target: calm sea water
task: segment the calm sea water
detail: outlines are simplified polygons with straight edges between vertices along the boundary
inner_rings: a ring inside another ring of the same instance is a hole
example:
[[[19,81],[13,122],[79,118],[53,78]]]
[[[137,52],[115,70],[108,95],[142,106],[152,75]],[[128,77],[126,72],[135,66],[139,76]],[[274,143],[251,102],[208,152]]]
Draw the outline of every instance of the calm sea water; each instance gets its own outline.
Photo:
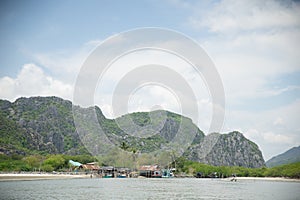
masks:
[[[294,182],[265,181],[257,180],[239,180],[236,182],[228,182],[223,180],[201,179],[192,179],[188,178],[184,179],[175,178],[173,179],[80,179],[25,181],[20,181],[0,182],[0,198],[5,200],[14,199],[40,199],[44,200],[53,199],[127,199],[153,199],[157,200],[162,199],[246,199],[252,200],[257,199],[271,200],[300,199],[300,182]]]

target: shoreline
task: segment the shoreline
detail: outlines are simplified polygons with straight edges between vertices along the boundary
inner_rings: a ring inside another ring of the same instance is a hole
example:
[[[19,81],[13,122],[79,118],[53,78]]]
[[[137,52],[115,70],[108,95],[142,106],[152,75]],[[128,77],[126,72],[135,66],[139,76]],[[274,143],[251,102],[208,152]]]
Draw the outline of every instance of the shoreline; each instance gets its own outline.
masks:
[[[0,182],[5,181],[21,181],[42,180],[48,180],[69,179],[77,179],[90,178],[90,175],[80,174],[62,174],[42,173],[41,174],[35,173],[26,173],[22,174],[14,173],[0,173]],[[250,181],[274,181],[293,182],[300,182],[300,179],[295,179],[280,177],[236,177],[237,181],[241,181],[245,180]],[[233,178],[220,178],[219,180],[225,181],[229,181]],[[97,177],[92,177],[95,178]]]
[[[289,178],[281,177],[235,177],[235,178],[237,182],[240,181],[266,181],[283,182],[300,182],[300,179]],[[228,177],[230,178],[222,178],[219,180],[226,181],[230,181],[234,180],[233,177]]]
[[[257,181],[255,180],[264,181],[276,181],[291,182],[300,182],[300,179],[287,178],[281,177],[236,177],[237,181],[242,180],[248,180]],[[226,178],[229,179],[233,179],[231,178]]]
[[[4,174],[0,174],[0,182],[5,181],[22,181],[41,180],[48,180],[67,179],[75,179],[86,178],[90,178],[90,176],[88,175],[84,175],[80,174],[76,175],[70,174],[55,174],[47,173],[37,174],[31,173],[33,174],[28,173],[28,174],[2,173]]]

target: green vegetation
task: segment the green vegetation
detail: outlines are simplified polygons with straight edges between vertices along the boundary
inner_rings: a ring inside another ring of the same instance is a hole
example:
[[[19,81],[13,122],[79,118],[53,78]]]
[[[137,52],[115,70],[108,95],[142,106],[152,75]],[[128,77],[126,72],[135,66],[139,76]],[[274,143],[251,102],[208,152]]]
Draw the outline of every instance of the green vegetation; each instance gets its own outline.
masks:
[[[25,157],[18,155],[6,156],[8,155],[0,155],[0,171],[10,172],[13,171],[43,171],[47,172],[58,171],[68,171],[70,167],[68,163],[69,160],[73,160],[82,163],[86,163],[100,160],[100,163],[113,164],[116,166],[129,166],[132,168],[137,168],[136,163],[145,164],[152,164],[148,162],[161,161],[171,155],[158,155],[155,160],[151,155],[144,154],[138,158],[134,151],[132,155],[125,151],[114,155],[110,155],[104,158],[98,159],[89,155],[77,155],[73,156],[60,154],[43,156],[44,155],[30,155]],[[249,168],[233,166],[214,166],[187,160],[182,157],[172,164],[173,167],[176,163],[177,174],[186,174],[195,176],[197,172],[201,172],[203,177],[211,177],[216,174],[219,177],[229,177],[233,174],[235,174],[239,177],[275,177],[300,178],[300,162],[278,166],[270,168],[262,167],[264,168]],[[120,159],[112,159],[117,156]]]
[[[4,155],[0,155],[0,171],[29,171],[31,170],[29,165],[25,162],[22,160],[22,156],[17,155],[9,156]]]
[[[106,119],[99,107],[82,108],[78,106],[73,107],[79,112],[72,113],[72,103],[57,97],[32,97],[30,98],[20,98],[12,103],[8,101],[0,100],[0,153],[8,155],[16,154],[23,155],[41,154],[45,156],[48,154],[61,154],[76,155],[89,154],[92,150],[86,148],[103,145],[99,139],[98,128],[95,124],[92,117],[95,110],[99,122],[108,139],[116,146],[120,147],[124,150],[130,152],[134,150],[143,153],[147,153],[155,151],[168,144],[176,135],[181,123],[184,128],[182,130],[188,133],[195,133],[196,135],[193,144],[196,144],[204,138],[204,134],[188,119],[177,114],[160,110],[149,112],[139,112],[126,115],[116,119]],[[138,135],[149,134],[144,127],[149,126],[149,130],[154,127],[160,127],[165,119],[165,124],[157,134],[147,137],[135,137]],[[81,124],[76,128],[75,126],[73,113]],[[121,129],[119,125],[120,123],[127,129]],[[138,126],[131,126],[132,121]],[[84,145],[82,137],[91,139],[84,140]],[[49,171],[51,169],[46,165]],[[136,127],[143,127],[140,129]]]
[[[270,168],[267,170],[265,175],[267,176],[274,177],[279,177],[279,176],[295,178],[300,178],[300,162],[296,162],[298,163],[287,164],[274,167]]]
[[[216,165],[229,165],[233,164],[241,166],[254,167],[265,166],[261,153],[256,144],[246,139],[241,133],[234,132],[217,137],[207,136],[188,118],[171,112],[160,110],[127,114],[115,119],[106,119],[99,107],[82,108],[78,106],[72,106],[72,102],[55,97],[31,97],[29,98],[19,98],[13,103],[0,99],[0,154],[7,155],[20,155],[26,158],[14,159],[9,156],[2,156],[5,162],[1,162],[0,170],[42,170],[47,171],[64,169],[67,165],[66,160],[67,155],[99,155],[99,160],[108,165],[137,167],[138,165],[159,163],[163,165],[168,164],[171,156],[173,161],[177,150],[186,152],[182,155],[191,160],[200,161],[201,152],[207,148],[201,144],[205,140],[207,144],[217,144],[209,151],[213,158],[209,163]],[[168,150],[170,146],[176,147],[175,152],[161,153],[161,149]],[[107,138],[100,134],[98,122]],[[110,151],[112,146],[119,149]],[[97,119],[93,118],[96,110]],[[198,170],[194,165],[191,169]],[[239,156],[239,163],[235,162]],[[133,121],[136,126],[131,126]],[[208,162],[208,157],[203,160]],[[181,169],[188,172],[188,169]]]
[[[230,177],[233,173],[240,177],[281,177],[296,178],[300,178],[300,162],[289,164],[274,167],[270,168],[262,167],[264,168],[249,168],[234,166],[213,166],[187,160],[181,157],[176,161],[177,171],[179,173],[183,173],[192,175],[196,175],[197,172],[201,172],[203,177],[208,177],[212,176],[216,171],[219,178],[220,177]]]
[[[145,126],[151,123],[149,122],[151,121],[149,115],[149,113],[145,112],[136,112],[138,113],[133,113],[131,114],[131,118],[135,124],[139,125],[140,126]]]
[[[25,137],[24,136],[24,131],[20,128],[18,126],[14,121],[7,118],[0,112],[0,146],[3,146],[8,148],[9,149],[14,149],[24,151],[25,149],[24,147],[28,144]]]
[[[1,152],[8,155],[15,154],[19,154],[23,155],[28,154],[44,154],[42,155],[51,154],[88,154],[88,152],[83,145],[78,137],[74,124],[72,112],[72,103],[56,97],[34,97],[32,98],[19,98],[13,103],[4,100],[0,100],[0,142]]]
[[[44,155],[31,155],[23,157],[24,156],[16,155],[9,156],[1,154],[3,155],[0,155],[0,171],[4,171],[8,172],[15,171],[43,171],[47,172],[58,171],[68,171],[69,167],[69,163],[68,165],[69,160],[74,160],[81,163],[85,163],[92,162],[96,160],[95,158],[89,155],[74,155],[76,156],[64,155],[60,154],[43,156]]]

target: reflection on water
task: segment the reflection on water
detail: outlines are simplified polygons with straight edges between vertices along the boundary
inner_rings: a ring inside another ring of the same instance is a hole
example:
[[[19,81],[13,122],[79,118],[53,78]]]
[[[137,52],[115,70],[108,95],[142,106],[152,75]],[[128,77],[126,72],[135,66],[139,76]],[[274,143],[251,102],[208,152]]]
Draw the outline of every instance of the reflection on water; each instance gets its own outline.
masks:
[[[239,180],[236,182],[231,182],[222,180],[202,179],[183,179],[176,178],[172,179],[74,179],[60,180],[26,181],[0,182],[0,199],[41,199],[45,200],[50,199],[135,199],[221,199],[263,199],[267,200],[286,199],[300,199],[300,182],[284,182],[253,180]]]

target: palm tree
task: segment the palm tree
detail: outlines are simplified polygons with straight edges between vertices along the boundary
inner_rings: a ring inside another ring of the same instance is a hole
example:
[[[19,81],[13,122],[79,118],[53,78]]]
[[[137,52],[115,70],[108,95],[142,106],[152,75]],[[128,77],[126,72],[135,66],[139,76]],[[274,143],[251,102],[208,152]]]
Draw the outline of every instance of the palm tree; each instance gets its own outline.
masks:
[[[122,149],[126,151],[129,147],[128,146],[125,142],[122,142],[121,146],[119,147]]]

